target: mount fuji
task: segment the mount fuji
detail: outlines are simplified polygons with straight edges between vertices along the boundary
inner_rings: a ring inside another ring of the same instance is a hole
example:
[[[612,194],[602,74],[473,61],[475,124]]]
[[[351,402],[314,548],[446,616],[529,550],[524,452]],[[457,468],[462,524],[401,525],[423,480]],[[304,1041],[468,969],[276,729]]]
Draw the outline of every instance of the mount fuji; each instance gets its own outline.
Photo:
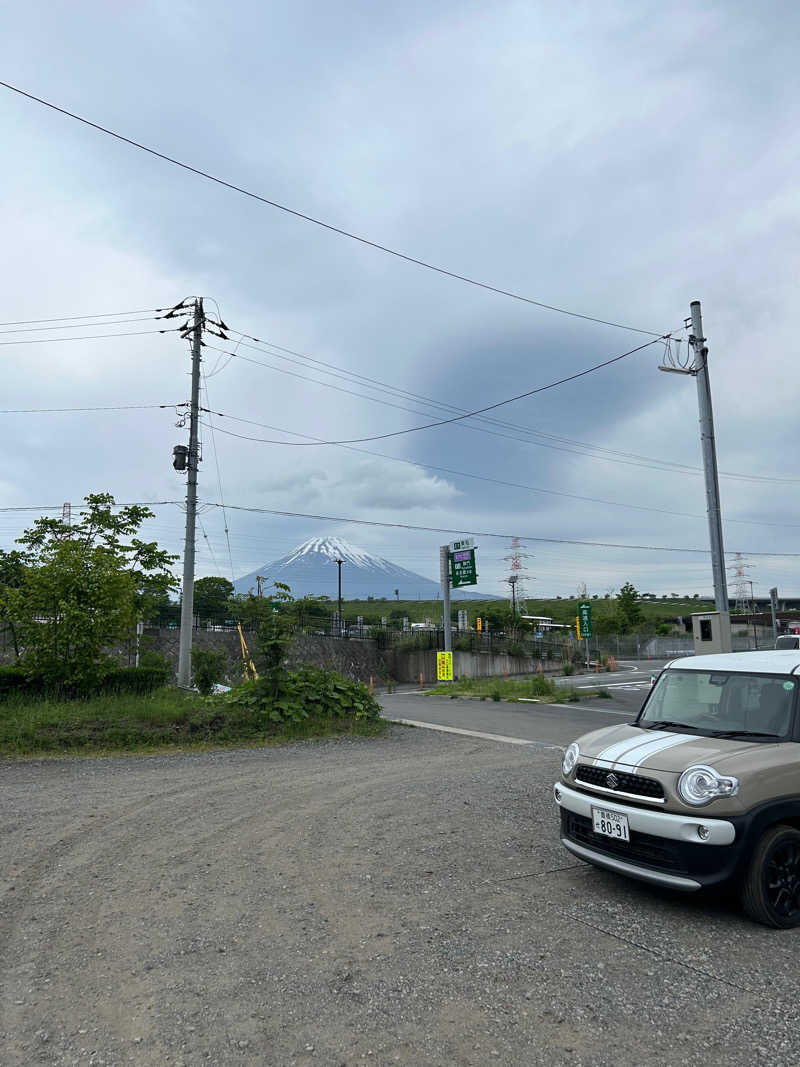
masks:
[[[288,584],[295,599],[307,595],[326,595],[332,600],[336,600],[338,589],[337,559],[343,560],[342,575],[342,595],[345,600],[375,598],[395,599],[395,589],[400,600],[434,600],[440,595],[438,582],[398,566],[389,560],[371,554],[337,537],[310,538],[282,558],[238,579],[235,583],[235,593],[245,593],[255,588],[257,575],[262,575],[272,582],[277,581]],[[452,599],[497,599],[457,588],[451,593]]]

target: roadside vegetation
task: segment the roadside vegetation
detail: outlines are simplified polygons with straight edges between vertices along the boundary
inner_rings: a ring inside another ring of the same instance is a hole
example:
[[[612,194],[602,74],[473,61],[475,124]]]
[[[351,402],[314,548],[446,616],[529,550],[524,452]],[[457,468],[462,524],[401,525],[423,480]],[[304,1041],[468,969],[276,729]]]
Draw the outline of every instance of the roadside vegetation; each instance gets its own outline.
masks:
[[[173,669],[167,660],[136,645],[136,622],[165,600],[176,582],[169,568],[174,558],[138,536],[139,526],[152,513],[138,505],[117,509],[110,494],[90,495],[76,524],[41,518],[19,540],[21,550],[0,553],[0,624],[14,651],[14,663],[0,667],[0,757],[156,751],[192,747],[267,744],[334,736],[376,736],[388,727],[366,686],[346,680],[334,671],[306,668],[289,671],[286,662],[291,640],[291,612],[270,612],[260,620],[249,679],[227,691],[218,686],[226,667],[225,657],[217,650],[196,650],[193,657],[196,691],[183,691],[170,684]],[[279,586],[272,596],[284,606],[293,603],[288,586]],[[126,664],[137,651],[139,666]]]
[[[528,678],[503,679],[494,677],[461,679],[439,684],[427,695],[468,697],[483,700],[504,701],[513,702],[534,700],[550,704],[563,704],[609,696],[608,691],[601,687],[583,690],[559,686],[551,679],[538,674]]]

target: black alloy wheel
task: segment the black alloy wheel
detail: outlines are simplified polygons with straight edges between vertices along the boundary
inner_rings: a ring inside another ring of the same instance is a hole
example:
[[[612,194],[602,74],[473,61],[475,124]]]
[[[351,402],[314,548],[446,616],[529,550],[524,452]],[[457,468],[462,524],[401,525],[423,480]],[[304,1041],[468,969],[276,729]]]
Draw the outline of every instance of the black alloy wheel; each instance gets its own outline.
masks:
[[[779,824],[766,831],[754,850],[742,888],[742,904],[748,915],[756,921],[775,928],[791,928],[800,925],[800,831],[789,825]]]

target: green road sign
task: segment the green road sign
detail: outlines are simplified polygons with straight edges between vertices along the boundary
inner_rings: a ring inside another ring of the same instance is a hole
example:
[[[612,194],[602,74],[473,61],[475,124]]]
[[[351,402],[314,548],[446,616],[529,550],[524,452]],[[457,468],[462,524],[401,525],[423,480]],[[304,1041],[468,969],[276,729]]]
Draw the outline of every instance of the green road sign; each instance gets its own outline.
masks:
[[[453,588],[477,584],[477,577],[474,548],[450,552],[450,562],[451,584]]]
[[[591,603],[588,601],[583,601],[578,603],[578,616],[580,623],[580,632],[582,638],[588,638],[592,636],[592,616]]]

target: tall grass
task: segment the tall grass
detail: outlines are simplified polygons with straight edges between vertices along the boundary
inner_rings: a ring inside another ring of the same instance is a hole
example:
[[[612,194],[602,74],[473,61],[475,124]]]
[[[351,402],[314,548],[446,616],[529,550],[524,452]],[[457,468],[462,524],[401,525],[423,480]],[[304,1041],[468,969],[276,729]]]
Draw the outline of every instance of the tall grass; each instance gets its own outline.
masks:
[[[173,688],[163,688],[146,695],[106,695],[80,700],[34,699],[14,696],[0,703],[0,757],[42,754],[102,753],[106,754],[241,743],[271,743],[341,735],[375,736],[387,728],[384,720],[355,722],[352,718],[331,719],[312,716],[299,723],[265,727],[245,711],[221,705],[218,701]]]

